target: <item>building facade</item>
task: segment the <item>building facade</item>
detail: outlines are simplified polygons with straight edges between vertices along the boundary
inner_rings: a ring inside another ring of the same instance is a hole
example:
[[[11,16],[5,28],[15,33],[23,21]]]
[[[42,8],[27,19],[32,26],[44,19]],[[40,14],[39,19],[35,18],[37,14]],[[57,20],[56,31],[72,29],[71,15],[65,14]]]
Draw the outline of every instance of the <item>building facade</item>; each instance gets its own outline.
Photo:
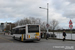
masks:
[[[4,23],[0,23],[0,32],[9,31],[11,31],[14,26],[15,28],[15,24],[14,23],[10,23],[6,22]]]

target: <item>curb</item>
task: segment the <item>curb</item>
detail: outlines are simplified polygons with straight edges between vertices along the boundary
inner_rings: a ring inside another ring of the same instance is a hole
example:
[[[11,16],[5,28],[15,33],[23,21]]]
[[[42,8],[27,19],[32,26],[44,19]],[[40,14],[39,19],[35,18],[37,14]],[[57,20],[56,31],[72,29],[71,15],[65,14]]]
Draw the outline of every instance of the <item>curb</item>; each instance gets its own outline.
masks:
[[[62,40],[64,39],[54,38],[50,38],[48,39],[58,40]],[[67,39],[64,40],[67,41],[75,41],[75,40]],[[46,38],[42,38],[40,39],[44,39]]]

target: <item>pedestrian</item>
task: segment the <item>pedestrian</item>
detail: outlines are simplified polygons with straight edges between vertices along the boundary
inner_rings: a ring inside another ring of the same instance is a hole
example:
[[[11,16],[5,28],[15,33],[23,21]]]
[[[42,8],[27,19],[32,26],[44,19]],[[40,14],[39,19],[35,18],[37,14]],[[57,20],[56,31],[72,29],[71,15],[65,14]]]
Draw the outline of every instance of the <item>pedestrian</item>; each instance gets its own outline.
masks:
[[[4,34],[5,36],[5,31]]]
[[[63,35],[63,41],[65,41],[66,34],[64,30]]]
[[[43,34],[41,31],[41,37],[42,39],[42,34]]]
[[[47,41],[49,37],[49,33],[46,33],[46,39]]]

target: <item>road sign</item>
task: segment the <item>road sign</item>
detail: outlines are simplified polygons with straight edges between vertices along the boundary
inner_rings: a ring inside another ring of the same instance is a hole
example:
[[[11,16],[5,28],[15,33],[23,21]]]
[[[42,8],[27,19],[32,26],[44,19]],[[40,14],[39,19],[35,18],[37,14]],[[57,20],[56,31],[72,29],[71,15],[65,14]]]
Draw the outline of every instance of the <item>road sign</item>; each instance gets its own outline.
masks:
[[[69,28],[72,29],[73,27],[72,23],[71,25],[70,23]]]
[[[49,24],[46,24],[47,27],[49,27]]]
[[[70,19],[69,24],[72,24],[72,21]]]

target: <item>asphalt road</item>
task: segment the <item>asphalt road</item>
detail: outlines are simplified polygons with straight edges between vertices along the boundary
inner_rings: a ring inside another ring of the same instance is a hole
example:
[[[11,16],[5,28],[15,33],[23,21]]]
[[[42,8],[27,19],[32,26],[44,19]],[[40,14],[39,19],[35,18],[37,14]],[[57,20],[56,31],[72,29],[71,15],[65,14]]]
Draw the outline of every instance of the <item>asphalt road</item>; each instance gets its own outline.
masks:
[[[17,40],[13,40],[11,36],[4,35],[0,35],[0,50],[75,50],[75,41],[64,41],[64,42],[61,40],[54,40],[50,39],[46,40],[47,39],[41,39],[41,41],[29,42],[21,42]]]

